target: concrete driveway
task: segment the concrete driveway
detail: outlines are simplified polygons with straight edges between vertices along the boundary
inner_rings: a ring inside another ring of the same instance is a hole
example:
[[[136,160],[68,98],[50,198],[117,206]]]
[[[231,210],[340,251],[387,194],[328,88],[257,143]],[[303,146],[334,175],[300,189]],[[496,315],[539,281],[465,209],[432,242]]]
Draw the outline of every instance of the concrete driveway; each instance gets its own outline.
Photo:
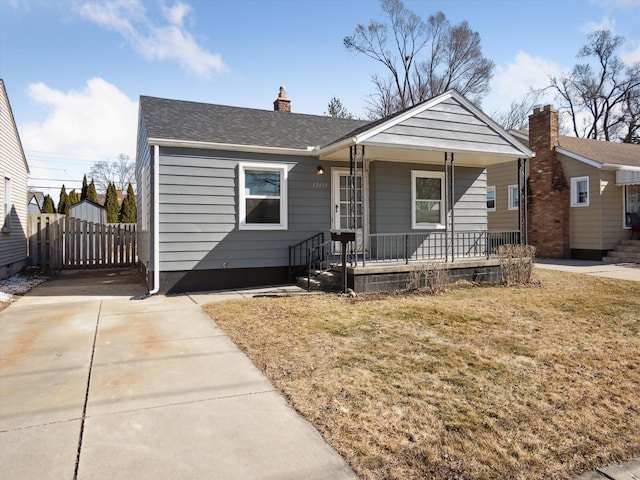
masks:
[[[593,276],[609,278],[632,281],[640,281],[640,264],[634,263],[616,263],[597,261],[591,261],[567,259],[536,259],[536,267],[544,269],[556,270]]]
[[[0,314],[0,478],[7,479],[258,479],[326,479],[357,478],[339,455],[326,444],[316,430],[292,410],[271,384],[198,306],[209,298],[156,296],[142,301],[129,299],[146,292],[134,270],[63,272],[52,281],[40,285]]]

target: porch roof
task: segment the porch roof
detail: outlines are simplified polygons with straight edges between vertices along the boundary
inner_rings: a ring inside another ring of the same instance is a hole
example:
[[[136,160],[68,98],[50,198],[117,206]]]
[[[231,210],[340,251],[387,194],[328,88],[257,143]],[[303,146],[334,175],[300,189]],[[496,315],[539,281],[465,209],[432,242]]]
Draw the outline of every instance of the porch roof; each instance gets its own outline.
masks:
[[[442,161],[444,152],[456,153],[455,160],[457,165],[484,166],[511,161],[518,158],[531,158],[534,154],[454,89],[446,93],[387,118],[362,126],[340,139],[324,146],[318,150],[320,158],[328,160],[346,160],[349,156],[349,147],[356,145],[366,146],[365,158],[371,160],[380,160],[425,163],[438,163]]]

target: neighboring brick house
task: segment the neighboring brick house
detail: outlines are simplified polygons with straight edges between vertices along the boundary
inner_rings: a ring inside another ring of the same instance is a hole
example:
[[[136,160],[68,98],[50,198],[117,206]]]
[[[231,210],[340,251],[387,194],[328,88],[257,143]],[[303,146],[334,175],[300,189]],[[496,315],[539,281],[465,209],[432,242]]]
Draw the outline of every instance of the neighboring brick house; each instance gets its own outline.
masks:
[[[535,109],[529,120],[529,132],[511,131],[513,135],[536,153],[527,166],[527,181],[520,181],[521,190],[518,189],[517,167],[515,163],[491,166],[487,170],[489,229],[496,230],[518,227],[518,213],[526,218],[529,244],[536,246],[538,257],[601,260],[621,242],[632,238],[626,213],[638,213],[640,206],[640,146],[637,145],[561,136],[558,130],[558,112],[550,105]],[[526,193],[526,208],[519,211],[519,200]]]
[[[2,218],[0,222],[0,280],[21,270],[25,264],[25,260],[27,256],[27,177],[29,170],[6,91],[4,81],[0,78],[0,198],[2,202]]]

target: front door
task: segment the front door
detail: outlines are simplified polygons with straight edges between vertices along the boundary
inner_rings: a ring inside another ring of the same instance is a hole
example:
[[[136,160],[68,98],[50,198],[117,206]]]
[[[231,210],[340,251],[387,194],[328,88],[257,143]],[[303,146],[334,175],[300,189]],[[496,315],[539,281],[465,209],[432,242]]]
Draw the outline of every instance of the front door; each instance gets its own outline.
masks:
[[[350,211],[352,204],[349,185],[350,181],[349,169],[332,169],[332,230],[356,230],[356,239],[357,251],[361,252],[363,248],[364,203],[363,200],[363,178],[360,171],[356,177],[355,190],[356,195],[355,208],[355,225],[354,222],[354,213]],[[341,250],[341,242],[333,242],[334,252],[339,253]]]

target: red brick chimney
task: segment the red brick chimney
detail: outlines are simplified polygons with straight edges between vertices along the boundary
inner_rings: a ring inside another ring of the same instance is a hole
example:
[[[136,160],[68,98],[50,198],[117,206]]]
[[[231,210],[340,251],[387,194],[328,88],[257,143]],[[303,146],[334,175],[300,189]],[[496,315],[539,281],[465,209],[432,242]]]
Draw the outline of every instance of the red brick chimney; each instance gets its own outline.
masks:
[[[559,139],[558,120],[558,111],[551,105],[534,109],[533,114],[529,116],[529,148],[535,152],[535,157],[531,159],[529,179],[529,243],[536,247],[538,257],[545,258],[570,258],[569,237],[569,189],[563,169],[555,149]]]
[[[286,91],[284,86],[279,87],[279,93],[277,98],[274,102],[274,110],[282,112],[291,112],[291,101],[286,98]]]

